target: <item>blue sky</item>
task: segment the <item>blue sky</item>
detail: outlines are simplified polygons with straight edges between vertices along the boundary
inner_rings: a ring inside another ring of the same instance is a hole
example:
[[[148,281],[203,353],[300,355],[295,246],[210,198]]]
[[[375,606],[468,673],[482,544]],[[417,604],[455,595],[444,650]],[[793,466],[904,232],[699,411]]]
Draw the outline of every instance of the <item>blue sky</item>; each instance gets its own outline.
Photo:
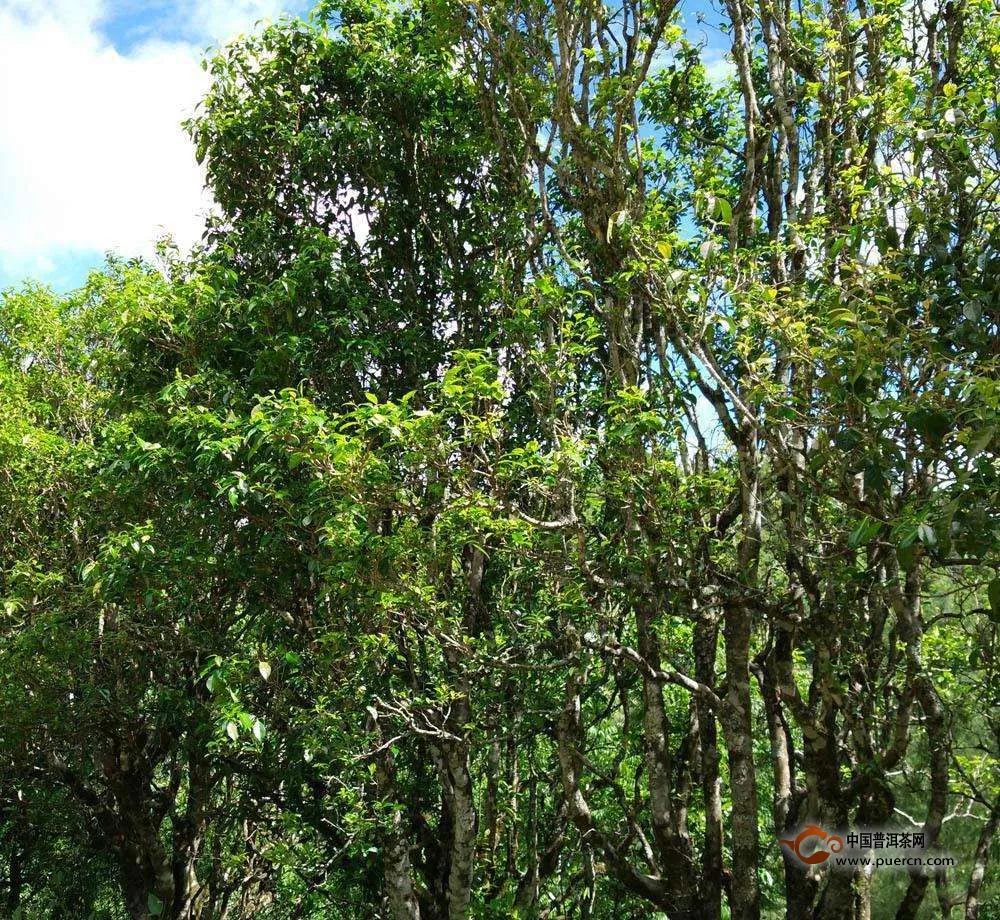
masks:
[[[203,188],[203,176],[180,122],[190,115],[208,84],[200,63],[207,49],[254,28],[260,21],[307,13],[312,0],[0,0],[0,291],[31,277],[63,292],[79,285],[109,250],[126,256],[151,255],[156,238],[168,233],[185,249],[199,239],[210,202]],[[701,11],[711,23],[710,0],[689,0],[684,9],[690,36],[708,43],[707,65],[716,76],[732,68],[722,54],[727,41],[716,28],[697,22]]]
[[[203,191],[202,175],[179,123],[192,112],[208,81],[199,64],[206,49],[253,28],[258,21],[307,11],[308,3],[289,0],[0,0],[0,290],[32,277],[63,291],[78,285],[109,250],[128,255],[149,255],[156,237],[169,232],[185,247],[198,239],[209,202]]]

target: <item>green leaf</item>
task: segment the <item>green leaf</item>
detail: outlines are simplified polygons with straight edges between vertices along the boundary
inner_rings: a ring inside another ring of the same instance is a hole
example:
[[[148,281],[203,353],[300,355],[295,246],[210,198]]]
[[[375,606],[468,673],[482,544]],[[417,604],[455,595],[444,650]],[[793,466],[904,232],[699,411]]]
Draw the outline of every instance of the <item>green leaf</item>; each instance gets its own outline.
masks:
[[[908,572],[914,568],[917,560],[917,547],[912,541],[909,545],[898,547],[896,552],[898,561],[900,566],[903,571]]]
[[[851,533],[848,539],[848,543],[851,548],[857,548],[870,542],[874,537],[878,535],[882,528],[882,522],[866,516]]]
[[[909,414],[907,421],[925,440],[932,444],[939,444],[951,429],[951,419],[947,413],[939,410],[924,408],[920,408]]]
[[[147,899],[147,907],[151,916],[160,916],[163,912],[164,906],[162,901],[158,897],[155,892],[149,892]]]
[[[968,451],[969,457],[973,458],[986,449],[991,443],[997,432],[997,427],[993,425],[985,425],[980,431],[976,432],[969,442]]]
[[[991,614],[991,619],[995,622],[1000,622],[1000,577],[995,577],[989,584],[987,590],[987,595],[990,607]]]

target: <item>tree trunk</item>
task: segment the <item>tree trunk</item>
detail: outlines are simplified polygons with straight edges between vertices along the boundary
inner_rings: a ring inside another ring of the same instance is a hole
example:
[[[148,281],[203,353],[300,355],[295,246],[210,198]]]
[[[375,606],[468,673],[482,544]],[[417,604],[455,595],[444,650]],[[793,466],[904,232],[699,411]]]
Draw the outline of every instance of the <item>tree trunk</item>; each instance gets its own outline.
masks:
[[[452,820],[452,838],[450,852],[450,865],[446,892],[448,920],[466,920],[469,914],[478,826],[467,745],[449,742],[441,753],[445,773]]]
[[[720,760],[716,714],[708,701],[700,694],[696,701],[700,739],[699,745],[702,789],[705,818],[705,837],[702,858],[702,897],[705,917],[714,919],[721,916],[723,881],[723,823],[721,793]],[[698,682],[714,688],[716,677],[716,657],[718,637],[718,624],[714,615],[707,610],[694,629],[695,676]]]
[[[965,903],[965,920],[979,920],[980,894],[987,868],[991,847],[1000,819],[1000,804],[996,804],[993,808],[980,834],[976,847],[972,871],[968,885]]]
[[[721,719],[727,746],[732,804],[732,856],[733,872],[731,902],[731,920],[759,920],[760,910],[758,875],[759,831],[757,793],[753,753],[753,733],[749,671],[749,654],[752,617],[750,611],[740,603],[726,608],[724,629],[727,676],[727,693]]]
[[[420,920],[419,904],[413,887],[408,840],[403,827],[403,814],[401,809],[394,807],[387,827],[383,830],[382,841],[385,891],[392,920]],[[395,806],[395,767],[391,752],[387,749],[379,753],[376,759],[376,780],[382,802]]]

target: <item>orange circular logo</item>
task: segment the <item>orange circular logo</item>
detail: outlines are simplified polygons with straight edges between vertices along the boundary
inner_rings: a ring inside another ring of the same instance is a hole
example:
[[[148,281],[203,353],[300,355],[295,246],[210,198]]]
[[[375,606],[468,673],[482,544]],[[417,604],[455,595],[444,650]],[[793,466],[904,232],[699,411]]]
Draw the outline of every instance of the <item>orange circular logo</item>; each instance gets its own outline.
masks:
[[[826,861],[833,854],[841,851],[845,844],[841,837],[829,834],[821,828],[815,825],[808,825],[800,831],[794,839],[780,839],[780,843],[791,851],[799,861],[805,865],[817,865]],[[810,848],[807,843],[812,840],[816,840],[817,844]]]

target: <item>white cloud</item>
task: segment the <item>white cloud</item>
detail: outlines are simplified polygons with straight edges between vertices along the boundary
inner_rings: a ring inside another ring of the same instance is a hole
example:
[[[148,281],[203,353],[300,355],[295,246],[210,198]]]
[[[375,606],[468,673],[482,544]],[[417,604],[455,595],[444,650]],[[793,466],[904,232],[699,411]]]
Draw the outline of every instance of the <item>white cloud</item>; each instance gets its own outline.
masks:
[[[209,39],[218,41],[251,29],[260,20],[277,20],[286,6],[280,0],[190,0],[184,6],[188,17],[190,28]]]
[[[28,19],[37,18],[50,18],[70,25],[88,26],[103,12],[107,4],[105,0],[47,0],[44,5],[36,0],[5,0],[0,6],[4,12]]]
[[[705,48],[702,52],[702,61],[708,81],[715,84],[723,84],[736,75],[736,68],[728,49],[711,46]]]
[[[115,250],[127,255],[149,254],[154,238],[168,231],[185,247],[199,239],[209,201],[203,190],[203,173],[194,161],[193,147],[179,124],[191,114],[209,81],[199,64],[204,46],[251,27],[260,17],[278,17],[281,4],[265,0],[193,0],[173,9],[187,20],[187,33],[201,36],[201,42],[147,40],[121,53],[100,30],[99,23],[116,10],[100,0],[46,0],[0,0],[0,273],[24,267],[37,268],[43,275],[52,261],[72,251]]]

